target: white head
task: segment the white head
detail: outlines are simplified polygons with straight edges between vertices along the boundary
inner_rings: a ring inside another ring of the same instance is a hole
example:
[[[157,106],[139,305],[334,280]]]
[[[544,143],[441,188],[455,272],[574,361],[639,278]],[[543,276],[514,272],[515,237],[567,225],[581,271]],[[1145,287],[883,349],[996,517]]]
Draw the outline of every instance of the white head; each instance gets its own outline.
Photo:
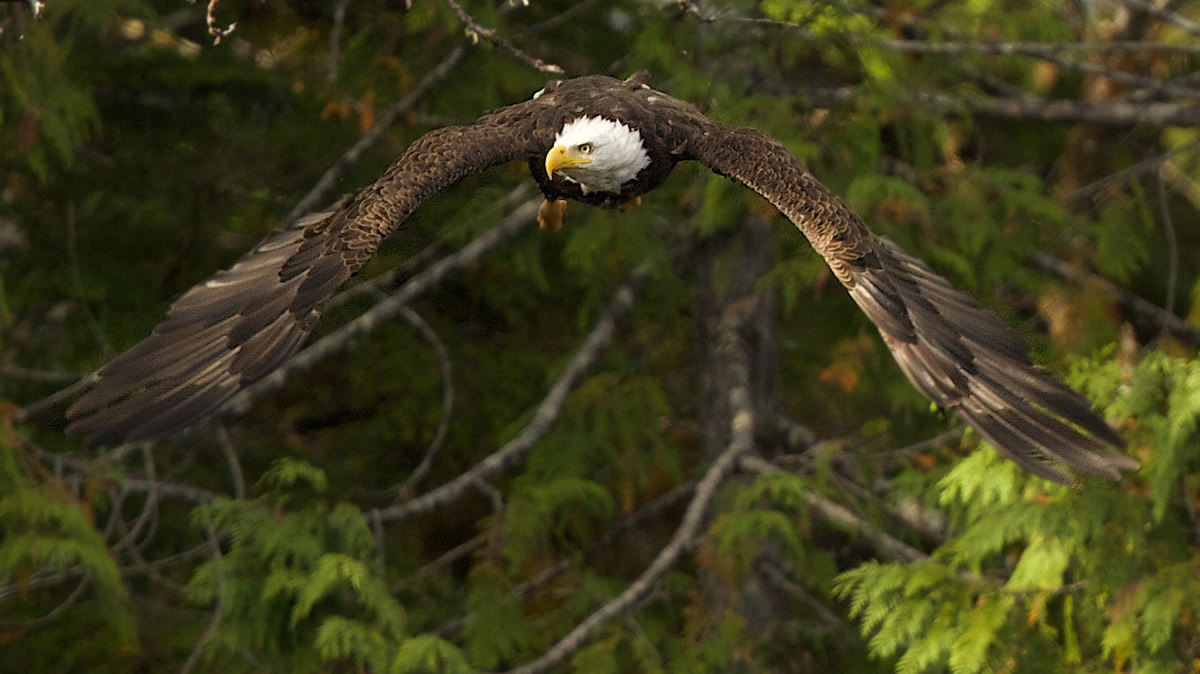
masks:
[[[643,144],[640,132],[622,123],[600,117],[584,117],[566,123],[556,137],[554,146],[548,153],[545,160],[547,175],[552,177],[556,174],[579,185],[584,194],[594,192],[619,193],[622,185],[634,179],[641,170],[650,164],[650,158]]]

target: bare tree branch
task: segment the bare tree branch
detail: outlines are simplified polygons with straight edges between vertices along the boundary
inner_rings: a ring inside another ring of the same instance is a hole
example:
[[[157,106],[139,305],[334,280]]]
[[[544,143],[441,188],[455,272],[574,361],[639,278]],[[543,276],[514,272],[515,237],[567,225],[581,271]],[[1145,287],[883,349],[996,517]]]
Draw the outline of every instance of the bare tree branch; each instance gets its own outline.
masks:
[[[346,11],[350,0],[337,0],[334,6],[333,21],[330,28],[328,66],[328,79],[331,83],[337,79],[340,65],[340,39],[345,20]]]
[[[126,534],[109,549],[113,552],[118,552],[127,547],[131,549],[136,548],[137,541],[156,514],[159,498],[157,470],[152,451],[148,445],[140,445],[146,477],[149,486],[141,512]]]
[[[337,181],[342,178],[346,171],[360,159],[364,153],[378,142],[386,131],[392,126],[432,89],[446,79],[467,54],[467,47],[460,43],[407,94],[381,115],[375,125],[333,163],[310,190],[293,208],[283,222],[290,223],[313,210],[333,188]]]
[[[1000,118],[1033,120],[1047,122],[1088,122],[1107,125],[1128,126],[1172,126],[1193,127],[1200,126],[1200,106],[1188,103],[1161,102],[1149,101],[1143,102],[1121,101],[1088,102],[1069,100],[1044,100],[1030,97],[1018,99],[979,98],[959,102],[974,114]],[[921,98],[944,110],[952,109],[958,104],[924,93]]]
[[[5,366],[0,368],[0,379],[21,379],[31,381],[49,383],[68,383],[77,381],[81,375],[74,373],[34,369],[17,366]]]
[[[99,378],[93,373],[80,378],[78,381],[16,411],[12,418],[15,424],[23,423],[35,417],[43,412],[72,398],[95,383]]]
[[[453,409],[454,394],[452,366],[447,349],[431,326],[419,314],[405,306],[400,315],[417,329],[433,350],[439,363],[443,385],[442,407],[441,418],[433,438],[418,465],[399,487],[397,491],[404,498],[410,496],[412,490],[430,470],[434,459],[444,443]]]
[[[225,424],[218,421],[216,425],[216,435],[218,443],[221,447],[229,466],[233,487],[234,499],[241,500],[245,498],[245,478],[238,455],[237,449],[233,444]]]
[[[1064,203],[1069,203],[1089,197],[1113,185],[1131,180],[1142,174],[1157,170],[1161,174],[1165,167],[1170,166],[1169,160],[1182,153],[1196,150],[1200,145],[1200,141],[1192,141],[1180,145],[1165,152],[1148,157],[1129,166],[1109,174],[1073,190],[1061,198]]]
[[[981,54],[1026,56],[1047,62],[1062,68],[1100,77],[1131,86],[1144,87],[1182,98],[1200,94],[1194,89],[1093,63],[1063,59],[1058,55],[1069,52],[1083,52],[1087,53],[1120,51],[1133,52],[1155,51],[1200,54],[1200,47],[1166,44],[1148,41],[1085,42],[1063,43],[976,41],[955,40],[938,42],[914,39],[893,39],[847,34],[846,39],[860,46],[873,46],[899,52],[945,55]],[[693,12],[702,22],[719,22],[774,26],[788,29],[802,39],[815,42],[828,42],[831,37],[810,32],[803,24],[788,21],[740,16],[726,11],[707,16]],[[912,27],[918,27],[917,19],[910,19],[907,23]],[[945,34],[954,36],[953,32],[942,30]]]
[[[209,503],[221,497],[222,495],[200,488],[185,484],[165,481],[154,482],[142,478],[123,475],[119,479],[122,485],[132,491],[148,491],[152,489],[156,489],[160,497],[173,497],[199,504]]]
[[[1200,37],[1200,24],[1175,12],[1160,8],[1145,0],[1122,0],[1126,5],[1143,11],[1195,36]]]
[[[430,511],[458,498],[478,481],[499,474],[507,466],[523,457],[550,428],[561,412],[569,394],[614,335],[616,320],[633,306],[635,293],[649,276],[650,267],[644,263],[636,268],[627,282],[618,289],[608,307],[537,408],[531,421],[511,440],[495,452],[452,480],[415,499],[379,510],[379,515],[384,522],[393,522]]]
[[[378,303],[371,309],[349,323],[305,348],[273,372],[229,400],[215,413],[215,417],[243,412],[257,399],[280,388],[292,375],[309,369],[326,357],[347,347],[357,338],[369,333],[385,321],[397,315],[408,302],[432,288],[451,272],[473,263],[485,253],[521,230],[534,218],[542,199],[538,197],[523,203],[498,225],[477,237],[458,251],[444,258],[412,278],[387,299]]]
[[[423,268],[439,255],[446,246],[445,240],[438,239],[427,246],[415,255],[406,258],[394,268],[362,282],[344,289],[330,299],[326,310],[339,306],[353,299],[367,295],[376,294],[396,283],[398,279],[412,274],[415,270]],[[482,217],[494,219],[494,213],[502,212],[531,197],[537,189],[528,182],[521,182],[507,194],[493,203]]]
[[[578,13],[588,9],[597,3],[597,0],[581,0],[568,5],[565,10],[526,29],[523,34],[535,35],[554,28],[571,19]]]
[[[1053,123],[1092,123],[1115,126],[1169,126],[1192,127],[1200,126],[1200,106],[1190,104],[1167,102],[1114,100],[1099,102],[1090,102],[1071,100],[1047,100],[1029,96],[1016,98],[1000,98],[983,96],[970,98],[957,98],[945,94],[917,91],[913,97],[946,115],[968,113],[985,117],[1026,120]],[[857,94],[857,86],[835,87],[816,87],[805,89],[802,93],[809,97],[815,107],[831,107],[852,100]]]
[[[66,232],[65,242],[66,250],[74,293],[79,304],[85,322],[103,353],[111,354],[112,348],[110,343],[92,312],[88,303],[84,298],[87,297],[81,275],[78,254],[77,235],[73,202],[68,201],[65,208],[64,221]]]
[[[1174,52],[1200,56],[1200,47],[1147,41],[1075,42],[1058,43],[982,41],[977,42],[957,41],[930,42],[921,40],[884,39],[872,43],[898,51],[947,55],[957,55],[971,53],[1002,55],[1021,55],[1040,58],[1071,52],[1147,52]],[[1089,65],[1075,63],[1072,65]]]
[[[755,564],[755,570],[775,587],[805,606],[817,617],[822,632],[828,632],[841,629],[849,629],[848,625],[822,601],[813,595],[803,586],[789,578],[787,574],[774,563],[766,560],[761,560]]]
[[[223,28],[218,27],[215,15],[216,8],[220,0],[209,0],[207,5],[206,14],[206,21],[208,32],[214,38],[213,43],[215,45],[220,44],[222,38],[226,37],[236,29],[237,23],[234,22]],[[189,0],[190,4],[195,4],[197,0]]]
[[[1027,258],[1028,262],[1037,268],[1067,280],[1086,280],[1091,283],[1097,284],[1104,290],[1117,296],[1136,313],[1156,323],[1160,323],[1169,334],[1194,348],[1200,348],[1200,330],[1188,324],[1185,320],[1155,304],[1122,288],[1102,277],[1044,253],[1034,253]]]
[[[51,622],[62,616],[83,596],[84,592],[90,584],[90,575],[84,573],[75,587],[67,597],[53,609],[44,615],[31,620],[14,622],[0,621],[0,626],[12,628],[19,628],[28,629]],[[22,583],[22,589],[27,589],[26,585]]]
[[[530,56],[500,36],[495,30],[483,27],[470,16],[456,0],[445,0],[465,26],[468,34],[474,40],[480,37],[510,53],[523,63],[541,72],[552,74],[565,74],[564,68]]]
[[[1156,194],[1164,236],[1166,241],[1167,263],[1167,285],[1163,307],[1166,314],[1174,316],[1174,311],[1179,270],[1179,260],[1178,239],[1168,203],[1165,177],[1161,168],[1156,181]],[[1164,321],[1163,333],[1169,332],[1169,328]]]
[[[197,664],[207,643],[214,637],[224,613],[225,601],[225,588],[223,571],[220,567],[222,555],[216,533],[210,523],[206,527],[209,549],[218,567],[215,574],[216,590],[216,600],[210,623],[197,642],[181,669],[179,674],[188,674]]]
[[[426,74],[411,91],[382,114],[374,126],[329,167],[314,186],[293,208],[283,222],[290,223],[313,210],[333,188],[336,183],[352,165],[356,163],[367,150],[378,142],[386,131],[405,115],[431,90],[446,79],[463,60],[468,52],[468,44],[464,43],[457,46],[446,55],[439,64]],[[516,9],[515,5],[507,4],[498,11],[502,16]],[[521,57],[528,58],[509,44],[511,51]],[[478,34],[485,35],[485,30],[476,30]],[[559,68],[558,73],[564,72]]]
[[[410,579],[418,579],[435,572],[480,549],[487,544],[487,538],[485,534],[479,534],[455,546],[431,561],[420,567],[410,575]]]
[[[585,558],[599,551],[610,549],[615,542],[650,518],[661,515],[664,511],[674,506],[694,492],[697,482],[691,481],[680,485],[653,500],[624,519],[601,536],[591,542],[582,550],[580,557]],[[506,596],[520,599],[524,599],[537,589],[545,585],[577,565],[579,560],[573,557],[563,558],[512,588]],[[449,637],[462,629],[467,623],[469,616],[463,616],[447,621],[432,631],[442,637]],[[472,541],[484,541],[483,537],[478,537]]]
[[[856,515],[843,506],[810,491],[805,493],[805,501],[825,519],[860,534],[882,553],[891,558],[907,562],[928,560],[927,554],[897,539]],[[744,456],[739,459],[739,468],[748,472],[765,474],[783,470],[767,460],[752,456]]]
[[[660,579],[696,541],[709,506],[718,488],[735,469],[739,459],[753,450],[754,434],[754,417],[750,403],[748,358],[737,334],[736,321],[723,321],[723,349],[731,360],[729,368],[732,378],[736,383],[729,391],[731,414],[731,438],[727,447],[709,468],[698,484],[681,523],[668,543],[639,577],[619,595],[605,604],[577,626],[536,660],[511,670],[509,674],[540,674],[560,664],[584,646],[595,630],[614,618],[621,615],[649,594]]]

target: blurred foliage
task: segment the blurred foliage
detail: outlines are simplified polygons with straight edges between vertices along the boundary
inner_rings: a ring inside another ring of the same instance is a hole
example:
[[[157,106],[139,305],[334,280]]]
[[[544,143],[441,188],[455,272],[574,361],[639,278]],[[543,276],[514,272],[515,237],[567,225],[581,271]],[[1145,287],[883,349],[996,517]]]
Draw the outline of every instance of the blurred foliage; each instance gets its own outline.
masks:
[[[961,442],[942,437],[948,422],[904,380],[870,326],[800,236],[752,192],[689,165],[627,214],[572,205],[561,233],[527,230],[413,304],[445,344],[453,369],[453,410],[443,409],[442,362],[418,331],[402,321],[379,328],[218,431],[208,427],[146,452],[87,448],[61,432],[61,400],[18,428],[0,428],[0,661],[5,671],[331,671],[456,672],[509,669],[538,656],[642,572],[678,526],[681,489],[708,464],[701,384],[706,363],[696,248],[680,241],[720,242],[712,283],[723,292],[751,246],[740,224],[771,215],[773,266],[755,288],[779,300],[774,332],[781,383],[772,413],[810,428],[822,442],[800,455],[765,437],[758,449],[792,471],[735,480],[721,491],[705,535],[645,601],[597,631],[559,672],[881,671],[1186,671],[1197,661],[1200,371],[1193,351],[1100,282],[1052,279],[1027,260],[1034,251],[1063,259],[1158,303],[1174,288],[1172,310],[1200,327],[1200,155],[1195,131],[971,116],[973,100],[1016,94],[1084,102],[1155,98],[1070,66],[1076,62],[1189,86],[1197,52],[1056,50],[1053,60],[969,50],[945,55],[896,48],[895,41],[1092,43],[1121,39],[1196,46],[1186,31],[1096,4],[990,0],[602,2],[467,0],[465,10],[524,52],[577,74],[651,71],[653,86],[695,103],[714,118],[771,132],[871,223],[1023,331],[1040,363],[1073,379],[1118,425],[1144,469],[1120,482],[1061,487],[1025,475],[968,432]],[[214,46],[202,6],[179,0],[47,0],[45,17],[34,21],[25,3],[0,3],[0,397],[5,419],[147,335],[173,297],[235,259],[277,224],[343,152],[469,37],[447,2],[222,0],[214,18],[237,29]],[[416,494],[452,479],[518,434],[629,271],[649,259],[654,276],[552,428],[518,467],[432,514],[382,525],[372,513],[395,502],[449,413],[446,438]],[[529,96],[548,78],[484,39],[340,178],[329,202],[370,182],[420,133]],[[468,179],[425,203],[355,282],[382,275],[428,247],[450,252],[506,216],[528,171],[517,164]],[[844,505],[867,525],[929,553],[924,561],[898,563],[809,506],[812,493]],[[370,293],[327,312],[318,336],[370,307]],[[763,560],[786,574],[788,587],[769,585]],[[1200,2],[1173,3],[1199,19]]]

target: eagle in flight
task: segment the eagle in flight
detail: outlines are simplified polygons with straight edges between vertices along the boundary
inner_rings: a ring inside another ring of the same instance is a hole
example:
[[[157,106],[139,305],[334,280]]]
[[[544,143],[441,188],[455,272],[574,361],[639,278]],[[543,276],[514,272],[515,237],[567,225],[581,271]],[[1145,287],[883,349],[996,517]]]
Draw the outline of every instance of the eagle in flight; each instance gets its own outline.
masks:
[[[713,122],[692,105],[655,90],[638,74],[625,81],[595,75],[551,82],[527,101],[486,113],[472,124],[435,129],[415,141],[381,177],[335,210],[311,215],[277,230],[235,264],[181,295],[151,335],[98,370],[96,384],[68,409],[69,431],[89,434],[93,443],[143,442],[172,434],[204,418],[236,393],[266,375],[296,352],[314,327],[327,300],[427,198],[469,175],[512,160],[526,160],[545,197],[538,221],[549,230],[560,226],[567,199],[604,207],[622,207],[661,184],[679,161],[694,160],[758,192],[800,229],[880,333],[906,376],[929,400],[958,413],[1001,453],[1037,475],[1063,483],[1071,480],[1064,467],[1113,478],[1139,464],[1120,450],[1125,444],[1080,395],[1031,362],[1027,344],[1001,320],[889,240],[876,235],[774,138],[755,130]]]

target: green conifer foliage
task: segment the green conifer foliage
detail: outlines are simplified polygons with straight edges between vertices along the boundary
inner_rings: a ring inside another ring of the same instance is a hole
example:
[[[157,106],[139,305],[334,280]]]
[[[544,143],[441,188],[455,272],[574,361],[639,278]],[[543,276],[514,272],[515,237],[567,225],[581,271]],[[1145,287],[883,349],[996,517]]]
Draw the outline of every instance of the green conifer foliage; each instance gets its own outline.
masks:
[[[1200,229],[1200,148],[1196,108],[1200,3],[891,0],[887,2],[462,0],[189,3],[184,0],[45,0],[40,20],[25,2],[0,2],[0,670],[32,672],[906,672],[1182,672],[1200,662]],[[1056,485],[1028,475],[911,388],[871,326],[801,236],[756,194],[690,164],[626,213],[572,204],[560,233],[531,225],[540,200],[522,163],[470,177],[426,202],[328,309],[313,338],[332,337],[446,259],[449,271],[406,304],[234,415],[151,447],[93,448],[62,432],[67,387],[146,335],[178,294],[235,260],[298,207],[319,208],[372,182],[420,134],[529,97],[550,78],[599,73],[623,77],[646,68],[655,87],[696,104],[713,118],[770,132],[870,223],[997,314],[1031,343],[1033,359],[1084,393],[1124,438],[1141,467],[1118,480]],[[468,265],[453,262],[459,249],[490,246]]]

